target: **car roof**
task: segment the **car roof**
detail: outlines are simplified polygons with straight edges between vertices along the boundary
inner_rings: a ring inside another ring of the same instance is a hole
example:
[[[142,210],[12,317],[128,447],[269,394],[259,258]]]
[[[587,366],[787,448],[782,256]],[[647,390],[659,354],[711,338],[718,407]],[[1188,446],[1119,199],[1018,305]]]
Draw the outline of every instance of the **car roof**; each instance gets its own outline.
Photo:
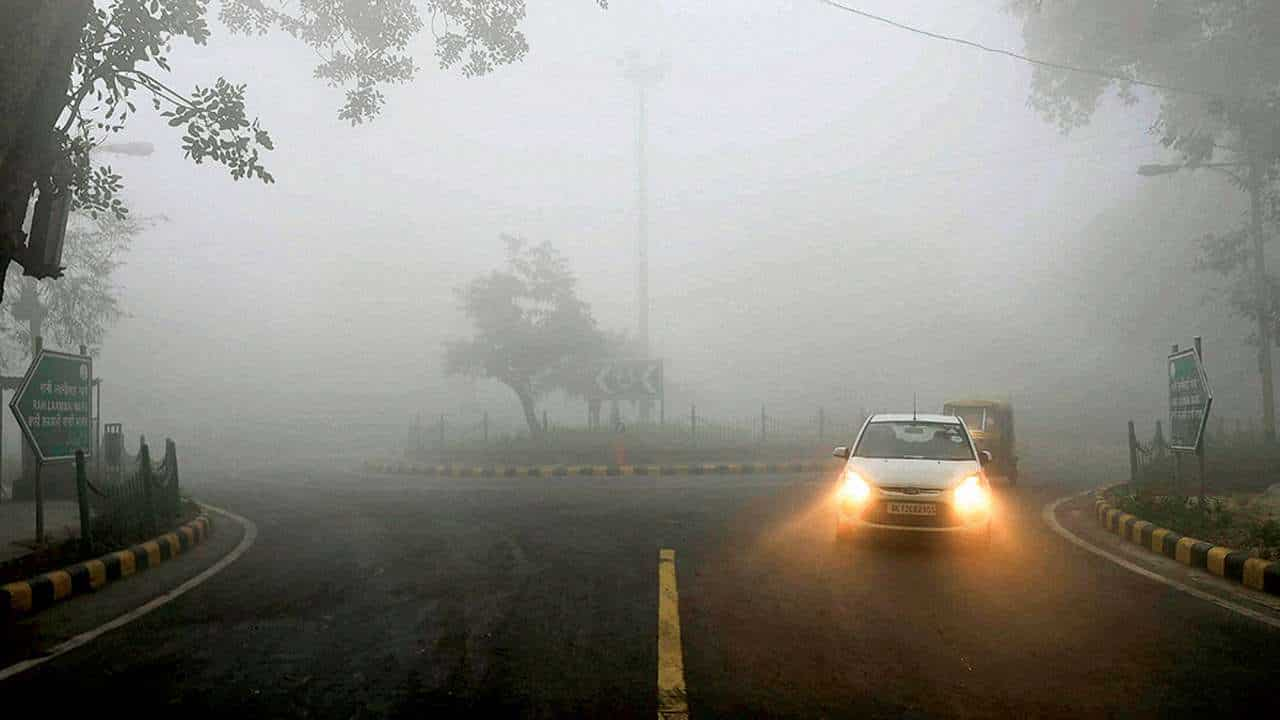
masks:
[[[960,422],[957,417],[950,415],[933,414],[885,413],[880,413],[871,415],[870,422],[910,422],[915,421],[933,423],[956,424]]]
[[[1008,401],[987,399],[962,399],[960,400],[952,400],[944,402],[944,406],[975,407],[997,407],[995,408],[1005,407],[1009,405]]]

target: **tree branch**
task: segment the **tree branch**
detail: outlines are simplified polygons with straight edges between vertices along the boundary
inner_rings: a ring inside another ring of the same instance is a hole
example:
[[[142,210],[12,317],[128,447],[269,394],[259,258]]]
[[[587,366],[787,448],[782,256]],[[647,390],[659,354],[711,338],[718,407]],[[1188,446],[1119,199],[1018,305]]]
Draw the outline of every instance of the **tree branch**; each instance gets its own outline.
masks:
[[[69,113],[65,123],[59,129],[62,134],[68,134],[75,121],[80,118],[79,108],[96,81],[100,76],[101,65],[92,72],[86,75],[83,84],[74,94],[66,108]]]
[[[135,69],[121,70],[118,74],[130,73],[137,76],[139,82],[156,96],[165,100],[176,106],[191,109],[197,109],[184,96],[164,84],[146,72]]]

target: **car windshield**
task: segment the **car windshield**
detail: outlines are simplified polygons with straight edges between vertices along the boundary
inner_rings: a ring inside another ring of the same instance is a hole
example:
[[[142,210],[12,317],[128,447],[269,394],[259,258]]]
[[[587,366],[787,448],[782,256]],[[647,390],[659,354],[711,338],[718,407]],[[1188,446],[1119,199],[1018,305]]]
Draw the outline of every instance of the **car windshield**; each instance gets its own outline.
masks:
[[[870,423],[865,430],[854,453],[856,457],[873,458],[896,458],[959,461],[974,459],[973,452],[962,427],[956,423],[943,423],[910,421],[900,422],[881,421]]]
[[[986,414],[984,408],[962,407],[957,407],[952,409],[952,413],[961,418],[970,431],[983,431],[985,427]]]

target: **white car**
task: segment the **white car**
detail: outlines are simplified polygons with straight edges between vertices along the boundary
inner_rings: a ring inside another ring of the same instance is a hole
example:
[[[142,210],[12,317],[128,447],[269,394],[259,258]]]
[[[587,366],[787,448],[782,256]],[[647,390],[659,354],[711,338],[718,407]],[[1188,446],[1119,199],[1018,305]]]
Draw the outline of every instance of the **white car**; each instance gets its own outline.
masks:
[[[846,538],[861,531],[898,531],[912,533],[958,534],[963,533],[989,535],[992,511],[991,488],[981,467],[991,460],[988,451],[978,451],[962,419],[953,416],[916,414],[877,414],[867,418],[852,448],[837,447],[832,455],[848,459],[839,479],[837,537]]]

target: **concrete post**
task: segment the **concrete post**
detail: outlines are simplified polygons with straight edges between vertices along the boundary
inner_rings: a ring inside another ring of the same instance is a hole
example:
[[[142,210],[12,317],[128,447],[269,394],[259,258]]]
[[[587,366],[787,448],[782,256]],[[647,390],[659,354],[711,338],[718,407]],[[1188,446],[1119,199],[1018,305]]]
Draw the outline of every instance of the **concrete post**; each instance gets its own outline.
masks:
[[[148,536],[153,536],[157,533],[156,520],[156,508],[154,500],[151,459],[148,446],[144,440],[141,444],[138,460],[138,475],[143,487],[144,507],[145,518],[144,525]]]
[[[42,463],[34,462],[34,482],[33,484],[36,509],[36,534],[35,541],[38,546],[44,544],[44,515],[43,494],[41,474]]]
[[[175,442],[171,439],[166,439],[166,466],[169,476],[168,480],[170,487],[170,515],[175,524],[181,512],[180,483],[178,459]]]
[[[75,450],[75,465],[77,496],[79,507],[80,541],[80,549],[81,557],[89,557],[92,553],[92,533],[88,492],[88,485],[84,454],[83,450]]]
[[[1130,473],[1130,480],[1131,486],[1136,487],[1139,475],[1137,440],[1134,423],[1131,419],[1128,423],[1128,438]]]
[[[690,433],[691,445],[696,446],[696,434],[697,424],[696,405],[691,403],[690,417],[691,429]]]

